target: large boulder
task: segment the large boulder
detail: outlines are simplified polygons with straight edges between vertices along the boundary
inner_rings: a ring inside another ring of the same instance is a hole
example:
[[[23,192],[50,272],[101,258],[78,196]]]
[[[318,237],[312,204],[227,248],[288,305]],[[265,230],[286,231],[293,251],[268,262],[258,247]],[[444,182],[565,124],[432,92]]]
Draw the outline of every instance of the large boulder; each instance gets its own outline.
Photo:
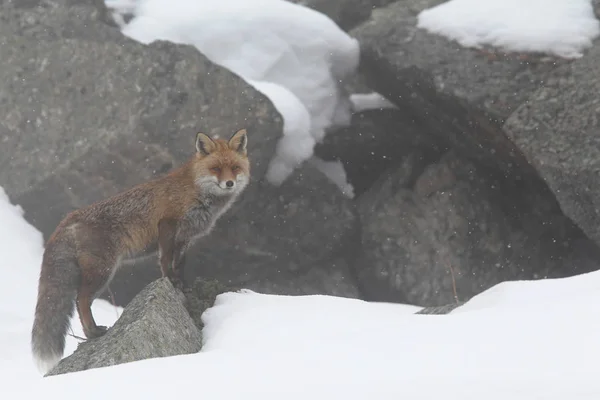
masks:
[[[512,179],[539,181],[539,177],[517,146],[508,138],[502,127],[507,118],[528,99],[532,91],[540,87],[553,70],[571,61],[548,56],[529,54],[525,62],[519,54],[489,53],[462,47],[457,43],[439,35],[433,35],[417,27],[417,16],[423,10],[443,2],[445,0],[408,0],[396,2],[373,11],[371,18],[349,33],[361,42],[361,72],[369,85],[399,107],[412,115],[415,121],[438,138],[439,142],[455,148],[461,153],[495,169]]]
[[[186,309],[184,295],[172,286],[167,277],[151,283],[132,300],[112,327],[101,337],[81,343],[73,354],[60,361],[61,362],[45,375],[50,376],[103,367],[152,358],[194,353],[200,352],[202,345],[201,332]]]
[[[362,254],[353,261],[365,296],[368,300],[401,302],[423,306],[439,306],[458,301],[464,301],[498,283],[509,280],[561,277],[596,270],[600,251],[572,222],[561,213],[553,198],[534,193],[532,198],[523,197],[523,184],[499,178],[450,151],[437,162],[425,166],[419,151],[407,156],[399,167],[392,168],[358,200],[362,224]]]
[[[0,135],[3,144],[0,159],[0,183],[15,202],[24,207],[26,218],[48,237],[67,212],[115,194],[127,188],[162,174],[183,162],[195,152],[194,139],[197,130],[226,137],[241,127],[248,129],[252,178],[249,188],[221,220],[209,238],[191,249],[186,268],[192,277],[208,271],[219,271],[227,281],[245,283],[252,287],[258,278],[268,287],[279,287],[279,272],[287,278],[309,270],[311,265],[322,265],[344,246],[345,239],[357,231],[354,207],[323,174],[309,167],[302,168],[282,187],[274,187],[265,182],[264,176],[282,131],[283,121],[271,102],[236,75],[211,62],[193,47],[162,42],[143,45],[128,38],[106,23],[93,1],[41,0],[33,7],[22,7],[16,2],[0,3],[0,35],[6,39],[0,49],[3,67],[0,73]],[[147,284],[159,276],[157,261],[152,258],[120,272],[111,288],[119,305],[125,305]],[[300,280],[295,290],[326,291],[336,285],[323,285],[321,278]],[[342,270],[332,265],[330,272],[336,282]]]
[[[586,234],[600,244],[600,97],[600,76],[598,70],[600,63],[600,45],[597,45],[585,56],[569,65],[561,67],[545,81],[544,86],[533,93],[527,102],[517,109],[505,124],[505,129],[509,136],[534,166],[556,196],[564,212],[584,230]]]

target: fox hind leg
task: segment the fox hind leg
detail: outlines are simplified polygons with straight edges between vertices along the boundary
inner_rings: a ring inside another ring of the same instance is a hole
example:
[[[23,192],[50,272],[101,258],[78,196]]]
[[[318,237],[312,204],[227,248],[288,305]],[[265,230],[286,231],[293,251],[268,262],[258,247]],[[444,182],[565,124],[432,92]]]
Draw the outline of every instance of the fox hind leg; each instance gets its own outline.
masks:
[[[97,325],[94,319],[91,309],[91,305],[95,298],[107,284],[112,275],[113,269],[116,268],[116,260],[110,260],[92,256],[83,256],[79,258],[79,263],[81,270],[81,281],[78,292],[76,303],[79,316],[86,338],[91,339],[102,336],[107,331],[107,327]]]

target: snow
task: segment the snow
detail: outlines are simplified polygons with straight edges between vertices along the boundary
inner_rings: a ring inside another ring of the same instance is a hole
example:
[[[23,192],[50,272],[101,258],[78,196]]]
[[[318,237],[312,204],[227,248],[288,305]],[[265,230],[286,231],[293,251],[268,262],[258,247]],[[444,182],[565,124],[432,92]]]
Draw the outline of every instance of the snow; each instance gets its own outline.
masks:
[[[278,141],[276,152],[269,164],[266,176],[267,180],[275,185],[279,185],[302,163],[313,155],[313,147],[316,143],[314,138],[306,133],[310,131],[310,115],[307,109],[294,94],[284,87],[272,82],[248,80],[249,84],[262,93],[269,97],[277,110],[283,116],[283,137]]]
[[[585,49],[591,46],[592,40],[600,35],[600,24],[594,15],[591,0],[451,0],[423,11],[418,16],[418,27],[454,40],[466,47],[480,47],[484,45],[491,45],[515,52],[543,52],[566,58],[577,58],[582,56]]]
[[[383,109],[398,109],[395,105],[379,93],[373,92],[371,93],[358,93],[350,95],[350,100],[353,106],[352,108],[354,112],[359,112],[368,110]]]
[[[398,304],[366,302],[362,300],[320,295],[306,296],[267,295],[246,290],[221,294],[203,316],[203,350],[195,354],[152,359],[46,378],[39,377],[30,356],[29,338],[43,243],[41,234],[24,220],[20,207],[12,205],[0,187],[0,249],[3,255],[4,278],[0,288],[0,316],[3,328],[0,332],[0,374],[3,378],[2,390],[5,397],[60,399],[75,397],[83,392],[88,400],[133,396],[148,399],[162,399],[173,394],[175,380],[177,393],[193,393],[205,399],[357,399],[421,399],[442,398],[450,400],[561,399],[596,399],[600,394],[600,382],[597,378],[600,356],[600,271],[564,279],[506,282],[487,290],[447,315],[415,315],[420,307]],[[121,311],[104,301],[95,300],[94,312],[101,323],[112,325]],[[67,355],[73,351],[77,341],[69,336]],[[80,326],[74,326],[75,333],[81,335]]]
[[[142,43],[150,43],[158,39],[193,45],[213,62],[237,74],[269,98],[285,120],[284,134],[272,160],[267,178],[273,185],[279,185],[301,164],[312,156],[314,143],[323,140],[327,127],[349,124],[352,111],[352,103],[339,84],[356,71],[359,59],[359,44],[342,30],[326,15],[303,6],[280,0],[105,0],[108,6],[122,13],[133,13],[134,18],[122,28],[123,34]]]

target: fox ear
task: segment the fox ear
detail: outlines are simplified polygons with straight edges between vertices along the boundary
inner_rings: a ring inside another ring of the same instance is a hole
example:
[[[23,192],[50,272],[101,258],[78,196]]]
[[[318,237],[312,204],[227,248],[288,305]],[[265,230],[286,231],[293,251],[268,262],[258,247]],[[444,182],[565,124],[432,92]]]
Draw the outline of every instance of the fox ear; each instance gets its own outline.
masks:
[[[201,132],[199,132],[196,137],[195,145],[196,145],[197,152],[205,156],[209,155],[214,150],[216,145],[212,139],[207,135]]]
[[[247,133],[246,129],[240,129],[229,139],[228,146],[232,149],[240,153],[245,155],[247,152]]]

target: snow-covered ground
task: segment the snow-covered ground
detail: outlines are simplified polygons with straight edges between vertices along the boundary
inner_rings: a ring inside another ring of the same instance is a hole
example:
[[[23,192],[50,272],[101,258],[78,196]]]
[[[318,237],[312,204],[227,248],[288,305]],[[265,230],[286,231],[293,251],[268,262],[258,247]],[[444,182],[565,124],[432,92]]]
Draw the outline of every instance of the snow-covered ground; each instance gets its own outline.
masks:
[[[128,398],[160,399],[177,394],[194,395],[208,400],[247,399],[380,399],[516,400],[547,399],[600,399],[600,306],[600,271],[567,279],[503,283],[481,294],[448,315],[414,315],[419,307],[398,304],[376,303],[326,296],[277,296],[246,291],[222,294],[203,316],[205,324],[203,350],[196,354],[147,360],[48,378],[39,376],[30,355],[29,340],[43,243],[41,234],[23,219],[21,209],[11,204],[0,189],[0,247],[4,277],[0,289],[0,372],[4,397],[57,399],[74,398],[84,392],[87,399]],[[121,311],[103,301],[95,301],[93,310],[100,323],[112,325]],[[67,354],[73,351],[76,341],[70,337]],[[80,327],[74,318],[74,333],[81,335]]]
[[[451,0],[423,11],[418,15],[418,27],[455,40],[465,47],[479,47],[483,45],[489,45],[515,52],[543,52],[567,58],[581,57],[585,49],[591,46],[592,40],[600,35],[600,24],[594,15],[591,0]]]

